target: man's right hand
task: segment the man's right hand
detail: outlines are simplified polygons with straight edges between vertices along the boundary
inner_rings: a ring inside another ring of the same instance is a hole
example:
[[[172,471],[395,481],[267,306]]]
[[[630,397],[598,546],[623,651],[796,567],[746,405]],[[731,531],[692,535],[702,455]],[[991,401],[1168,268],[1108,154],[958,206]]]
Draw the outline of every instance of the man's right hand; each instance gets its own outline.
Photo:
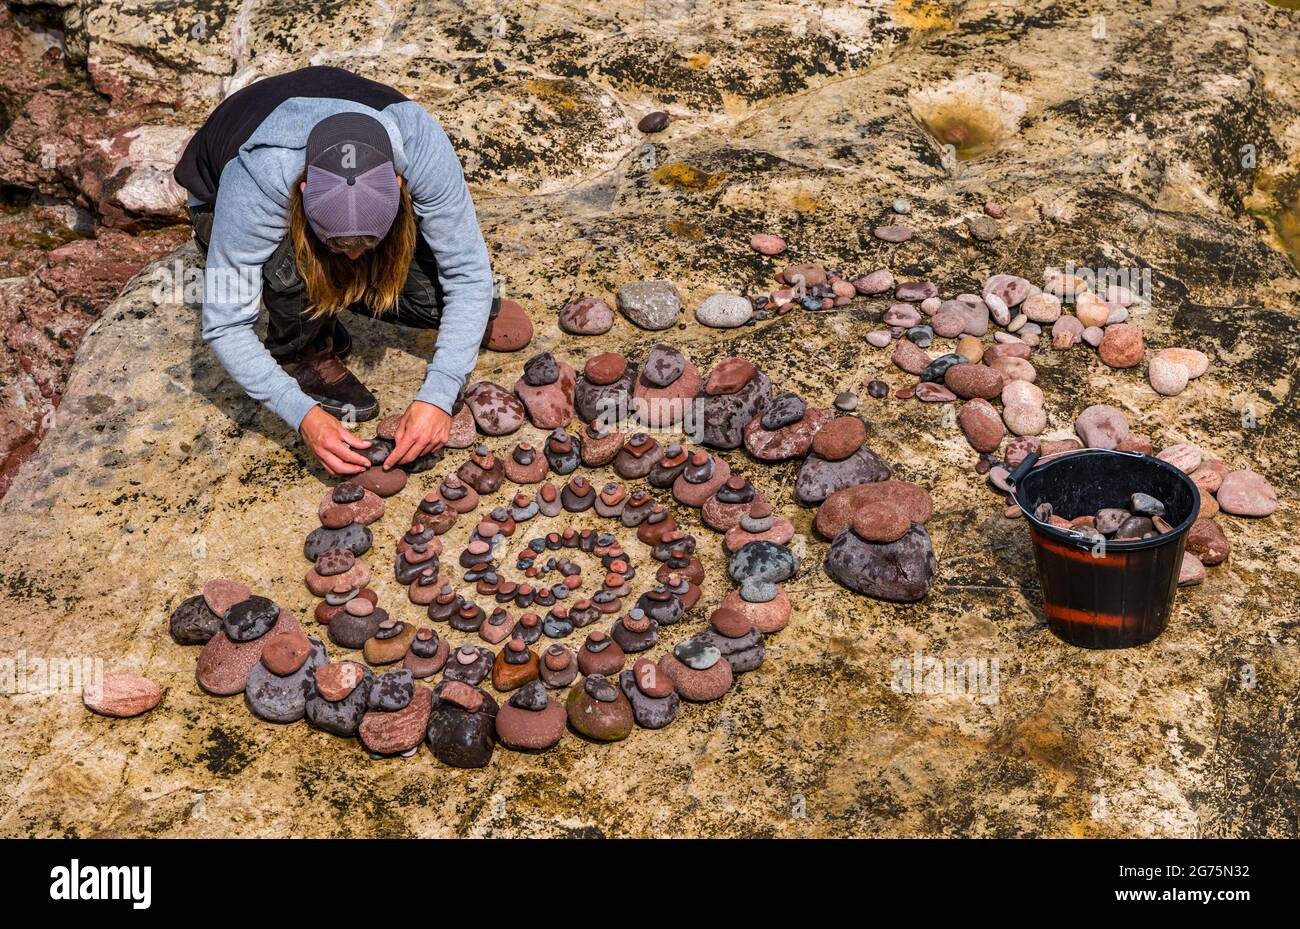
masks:
[[[309,411],[300,424],[299,431],[315,456],[330,473],[336,475],[349,475],[356,474],[370,467],[370,462],[353,449],[367,449],[371,443],[354,436],[334,417],[318,405]]]

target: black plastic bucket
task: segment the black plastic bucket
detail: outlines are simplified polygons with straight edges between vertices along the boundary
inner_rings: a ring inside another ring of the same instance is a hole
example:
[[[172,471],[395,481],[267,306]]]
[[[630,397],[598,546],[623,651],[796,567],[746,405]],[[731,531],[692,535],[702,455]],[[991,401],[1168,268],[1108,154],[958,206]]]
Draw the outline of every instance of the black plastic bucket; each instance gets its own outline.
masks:
[[[1068,643],[1089,648],[1125,648],[1153,641],[1166,627],[1175,596],[1187,535],[1200,508],[1199,490],[1189,476],[1171,464],[1141,453],[1086,449],[1038,461],[1027,459],[1012,475],[1015,500],[1028,519],[1050,629]],[[1173,531],[1150,539],[1096,542],[1033,519],[1034,510],[1043,502],[1050,502],[1056,515],[1069,520],[1110,507],[1128,508],[1132,493],[1146,493],[1163,502]]]

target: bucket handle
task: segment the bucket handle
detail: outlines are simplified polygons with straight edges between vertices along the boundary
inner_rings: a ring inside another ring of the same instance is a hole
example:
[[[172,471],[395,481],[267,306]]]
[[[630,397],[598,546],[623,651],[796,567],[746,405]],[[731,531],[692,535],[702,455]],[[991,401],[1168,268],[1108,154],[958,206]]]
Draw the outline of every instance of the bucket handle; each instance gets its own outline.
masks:
[[[1005,479],[1005,483],[1014,489],[1018,483],[1034,466],[1038,462],[1039,456],[1039,452],[1035,450],[1026,455],[1020,464],[1015,467]]]

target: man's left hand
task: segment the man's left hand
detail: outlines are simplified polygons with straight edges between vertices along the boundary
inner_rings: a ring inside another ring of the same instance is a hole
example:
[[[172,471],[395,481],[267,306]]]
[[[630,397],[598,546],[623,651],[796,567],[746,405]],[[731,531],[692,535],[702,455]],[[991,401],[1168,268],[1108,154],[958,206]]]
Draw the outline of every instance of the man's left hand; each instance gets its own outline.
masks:
[[[410,462],[423,455],[440,449],[448,439],[451,420],[449,414],[433,404],[414,400],[401,418],[395,437],[395,447],[383,464],[385,470]]]

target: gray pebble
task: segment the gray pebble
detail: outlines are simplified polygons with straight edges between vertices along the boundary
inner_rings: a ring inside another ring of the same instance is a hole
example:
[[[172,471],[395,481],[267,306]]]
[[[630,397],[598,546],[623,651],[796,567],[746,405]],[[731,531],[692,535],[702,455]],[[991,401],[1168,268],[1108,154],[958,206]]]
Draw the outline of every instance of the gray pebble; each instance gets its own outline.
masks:
[[[674,656],[681,662],[693,670],[706,670],[714,666],[722,657],[718,648],[697,638],[692,638],[679,643],[673,650]]]
[[[1163,516],[1167,513],[1163,503],[1152,496],[1142,493],[1134,493],[1131,498],[1131,509],[1134,513],[1146,516]]]
[[[320,555],[332,548],[340,548],[350,550],[354,556],[361,556],[370,549],[372,542],[371,531],[365,526],[357,523],[353,523],[340,529],[329,529],[322,526],[312,531],[308,536],[304,545],[304,556],[314,563]]]
[[[631,704],[635,721],[640,727],[648,729],[660,729],[671,723],[677,715],[680,705],[680,698],[677,693],[671,692],[665,697],[657,698],[646,695],[636,685],[634,671],[625,670],[620,673],[618,680],[620,688]]]
[[[905,337],[919,347],[925,348],[931,345],[934,339],[935,335],[933,328],[928,325],[918,325],[906,330]]]
[[[1000,232],[998,224],[992,219],[986,216],[975,216],[967,219],[966,224],[972,236],[979,241],[992,241],[999,237]]]
[[[170,617],[169,631],[174,641],[182,645],[198,645],[206,643],[221,627],[222,622],[221,617],[208,608],[205,598],[200,594],[186,599],[176,609]]]
[[[752,628],[747,634],[739,638],[727,638],[712,628],[697,635],[697,639],[718,648],[722,656],[732,667],[733,672],[737,674],[753,671],[761,665],[765,656],[764,634]]]
[[[375,678],[369,689],[367,701],[371,709],[393,712],[402,709],[408,705],[414,694],[414,677],[409,669],[403,668],[387,672]]]
[[[297,671],[285,676],[276,675],[261,662],[256,663],[249,673],[245,690],[245,700],[251,712],[261,719],[276,723],[292,723],[304,717],[308,697],[314,688],[314,677],[316,669],[329,661],[324,645],[318,638],[310,637],[311,650],[303,664]]]

